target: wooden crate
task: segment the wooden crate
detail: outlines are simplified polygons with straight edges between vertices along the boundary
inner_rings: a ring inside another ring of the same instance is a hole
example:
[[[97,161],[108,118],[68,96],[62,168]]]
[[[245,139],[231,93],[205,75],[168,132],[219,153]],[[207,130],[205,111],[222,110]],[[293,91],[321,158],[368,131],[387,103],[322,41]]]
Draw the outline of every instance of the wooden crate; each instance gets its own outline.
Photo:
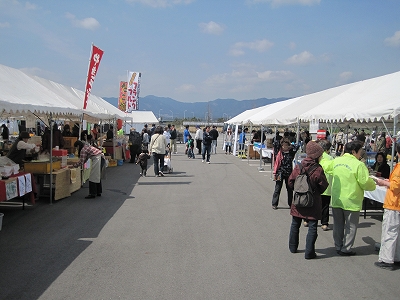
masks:
[[[113,159],[111,159],[110,158],[108,167],[116,167],[117,165],[117,160]]]
[[[51,162],[48,161],[44,162],[28,162],[24,163],[24,171],[28,173],[41,174],[46,174],[50,173],[50,163]],[[53,169],[53,170],[57,170],[61,169],[61,161],[59,160],[57,161],[53,161],[52,165]]]
[[[77,141],[77,137],[63,137],[64,141],[64,146],[63,148],[67,150],[69,154],[76,152],[75,151],[74,143]]]
[[[260,157],[259,153],[256,151],[254,151],[253,146],[254,145],[249,145],[249,149],[248,154],[250,159],[259,159]]]

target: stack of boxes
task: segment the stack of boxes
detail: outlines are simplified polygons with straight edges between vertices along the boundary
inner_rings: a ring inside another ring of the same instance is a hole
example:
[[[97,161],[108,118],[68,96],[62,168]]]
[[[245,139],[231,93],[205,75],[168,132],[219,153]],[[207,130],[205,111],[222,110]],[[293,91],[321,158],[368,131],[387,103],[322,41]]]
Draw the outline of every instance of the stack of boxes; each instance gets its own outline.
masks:
[[[64,141],[64,148],[67,149],[67,150],[69,154],[73,154],[75,153],[75,149],[74,144],[77,140],[77,137],[63,137]]]
[[[57,158],[60,159],[61,163],[61,168],[63,168],[67,167],[67,161],[68,151],[64,149],[52,149],[52,156]]]

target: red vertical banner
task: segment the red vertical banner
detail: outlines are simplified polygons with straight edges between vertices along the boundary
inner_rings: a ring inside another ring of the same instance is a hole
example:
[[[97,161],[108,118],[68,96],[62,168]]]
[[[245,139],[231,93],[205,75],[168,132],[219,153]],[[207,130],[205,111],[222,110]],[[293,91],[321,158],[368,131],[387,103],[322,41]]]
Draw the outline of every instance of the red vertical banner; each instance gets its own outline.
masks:
[[[90,94],[94,81],[95,77],[97,73],[100,62],[103,54],[103,50],[93,45],[92,46],[92,53],[90,59],[88,73],[86,85],[85,89],[84,102],[83,109],[86,109],[87,105],[88,98]]]
[[[125,112],[126,110],[126,102],[127,90],[127,86],[128,82],[122,81],[120,83],[120,92],[118,102],[118,107],[121,111]]]

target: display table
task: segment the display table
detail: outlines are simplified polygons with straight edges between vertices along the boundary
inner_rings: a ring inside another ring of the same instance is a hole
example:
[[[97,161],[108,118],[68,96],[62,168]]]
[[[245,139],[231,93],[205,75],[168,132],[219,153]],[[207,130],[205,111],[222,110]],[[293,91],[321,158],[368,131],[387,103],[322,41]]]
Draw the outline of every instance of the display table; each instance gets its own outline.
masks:
[[[366,201],[371,200],[372,200],[379,203],[384,203],[384,201],[387,189],[386,187],[380,186],[377,185],[375,190],[373,191],[364,191],[363,209],[364,211],[364,220],[366,217],[367,204]],[[365,199],[366,197],[367,199],[367,200]]]
[[[273,155],[273,149],[262,148],[262,156],[263,158],[267,158],[271,159]],[[254,151],[258,153],[256,154],[260,154],[260,148],[254,145],[253,148]],[[258,157],[259,159],[259,156]]]
[[[65,168],[60,170],[52,172],[52,185],[53,199],[57,200],[68,197],[74,192],[80,189],[82,184],[81,177],[81,170],[78,168]],[[50,197],[50,174],[37,174],[36,176],[37,180],[36,183],[39,189],[39,197]]]
[[[254,149],[254,145],[250,144],[249,146],[248,144],[248,154],[250,159],[259,159],[259,152],[255,151]]]
[[[108,154],[110,154],[113,158],[117,160],[126,158],[123,155],[123,147],[121,146],[115,146],[115,156],[114,153],[114,147],[110,146],[103,146]]]
[[[364,193],[364,197],[368,198],[375,201],[382,203],[384,203],[384,199],[386,194],[387,188],[382,186],[379,186],[377,185],[375,190],[373,191],[365,191]]]
[[[21,173],[11,175],[9,179],[4,180],[0,180],[0,202],[7,201],[19,197],[23,197],[23,201],[22,206],[24,207],[26,198],[33,204],[35,204],[35,199],[36,187],[34,183],[34,178],[33,174],[29,173],[19,172]]]

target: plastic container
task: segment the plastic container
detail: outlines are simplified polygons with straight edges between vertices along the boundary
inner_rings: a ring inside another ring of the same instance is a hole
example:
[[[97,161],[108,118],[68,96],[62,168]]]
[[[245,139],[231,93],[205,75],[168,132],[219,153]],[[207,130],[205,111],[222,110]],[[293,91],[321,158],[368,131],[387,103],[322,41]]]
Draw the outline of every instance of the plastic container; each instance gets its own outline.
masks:
[[[121,159],[119,160],[117,160],[117,166],[122,166],[123,164],[123,160]]]

